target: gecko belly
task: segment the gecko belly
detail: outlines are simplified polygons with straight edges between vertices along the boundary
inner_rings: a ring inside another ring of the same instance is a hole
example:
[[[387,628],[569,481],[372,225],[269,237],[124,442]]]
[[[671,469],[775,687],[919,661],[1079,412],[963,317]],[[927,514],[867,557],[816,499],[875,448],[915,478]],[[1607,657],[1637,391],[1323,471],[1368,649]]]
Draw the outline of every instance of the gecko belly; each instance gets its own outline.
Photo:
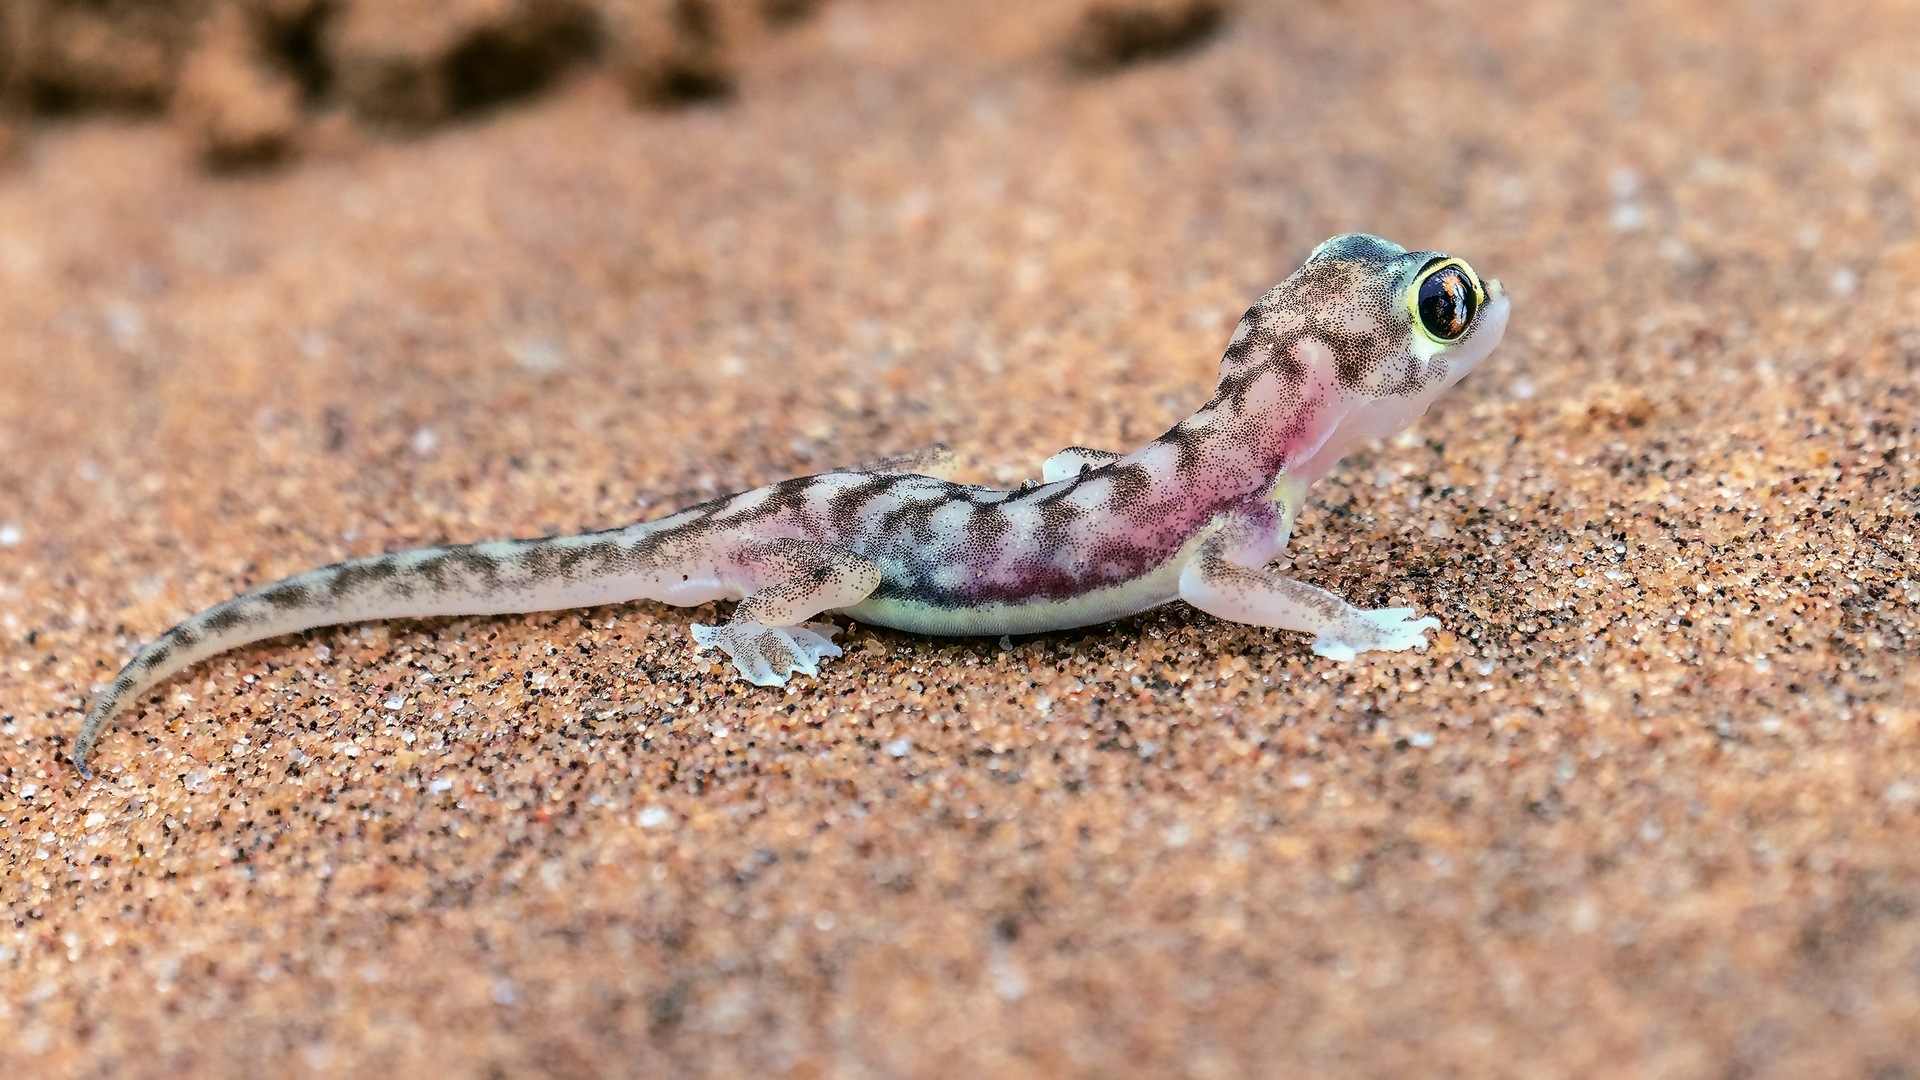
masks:
[[[1197,536],[1164,563],[1138,578],[1060,599],[1038,599],[1016,603],[996,602],[980,604],[941,605],[902,597],[871,598],[839,611],[859,621],[912,632],[949,636],[965,636],[1033,633],[1093,625],[1132,615],[1178,598],[1180,573],[1202,538]]]

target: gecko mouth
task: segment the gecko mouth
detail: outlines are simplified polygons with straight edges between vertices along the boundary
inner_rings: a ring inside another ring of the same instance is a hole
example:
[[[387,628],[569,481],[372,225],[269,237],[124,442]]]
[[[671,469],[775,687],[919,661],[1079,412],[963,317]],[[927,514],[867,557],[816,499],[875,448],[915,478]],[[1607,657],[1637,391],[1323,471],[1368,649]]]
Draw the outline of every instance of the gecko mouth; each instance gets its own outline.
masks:
[[[1485,279],[1483,285],[1485,292],[1485,301],[1480,308],[1473,328],[1463,337],[1451,359],[1451,364],[1462,376],[1473,368],[1496,348],[1504,335],[1510,310],[1510,299],[1499,279]]]

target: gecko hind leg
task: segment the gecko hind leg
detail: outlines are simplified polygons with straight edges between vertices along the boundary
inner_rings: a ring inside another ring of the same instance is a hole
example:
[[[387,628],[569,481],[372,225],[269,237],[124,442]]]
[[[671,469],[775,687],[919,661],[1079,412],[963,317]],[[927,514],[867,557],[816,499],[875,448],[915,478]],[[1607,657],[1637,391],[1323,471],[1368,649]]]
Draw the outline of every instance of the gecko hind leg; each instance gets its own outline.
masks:
[[[1052,483],[1073,477],[1086,468],[1098,468],[1121,458],[1122,454],[1077,446],[1065,448],[1042,463],[1042,483]]]
[[[783,685],[794,671],[817,676],[820,660],[843,653],[830,639],[838,630],[831,623],[806,621],[815,614],[856,604],[880,584],[881,572],[875,564],[847,548],[806,540],[778,540],[746,551],[740,559],[750,579],[763,584],[742,600],[727,623],[717,626],[694,624],[690,631],[699,649],[717,648],[726,654],[742,677],[759,686]]]
[[[935,443],[928,446],[903,454],[874,459],[832,470],[833,473],[905,474],[930,476],[936,479],[951,480],[957,473],[959,465],[956,454],[944,444]]]
[[[1362,652],[1426,648],[1425,630],[1440,628],[1437,618],[1414,618],[1415,608],[1358,609],[1331,592],[1270,572],[1263,567],[1249,567],[1233,558],[1237,537],[1229,531],[1208,540],[1180,576],[1180,597],[1198,609],[1231,621],[1314,633],[1313,652],[1337,661],[1350,661]]]

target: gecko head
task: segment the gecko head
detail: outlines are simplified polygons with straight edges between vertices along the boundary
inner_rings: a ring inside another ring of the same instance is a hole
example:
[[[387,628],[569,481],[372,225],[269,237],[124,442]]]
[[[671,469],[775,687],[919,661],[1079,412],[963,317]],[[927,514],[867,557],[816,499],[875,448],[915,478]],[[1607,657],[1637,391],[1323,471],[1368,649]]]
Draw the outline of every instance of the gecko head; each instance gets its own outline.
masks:
[[[1337,236],[1316,247],[1299,270],[1264,296],[1244,317],[1222,362],[1223,390],[1229,380],[1244,381],[1271,369],[1298,392],[1318,386],[1344,400],[1351,430],[1383,435],[1401,429],[1489,354],[1502,338],[1510,304],[1498,280],[1483,280],[1463,260],[1432,251],[1412,252],[1377,237],[1357,233]]]

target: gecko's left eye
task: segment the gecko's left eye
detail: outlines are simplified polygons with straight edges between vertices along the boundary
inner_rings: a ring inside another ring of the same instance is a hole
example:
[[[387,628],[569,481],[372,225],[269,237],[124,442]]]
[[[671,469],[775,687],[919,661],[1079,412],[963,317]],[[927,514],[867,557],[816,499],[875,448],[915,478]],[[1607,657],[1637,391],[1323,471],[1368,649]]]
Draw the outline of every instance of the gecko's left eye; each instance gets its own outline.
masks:
[[[1468,265],[1457,260],[1437,259],[1424,269],[1413,287],[1410,299],[1423,331],[1435,340],[1443,343],[1458,340],[1470,328],[1481,302],[1481,288]]]

